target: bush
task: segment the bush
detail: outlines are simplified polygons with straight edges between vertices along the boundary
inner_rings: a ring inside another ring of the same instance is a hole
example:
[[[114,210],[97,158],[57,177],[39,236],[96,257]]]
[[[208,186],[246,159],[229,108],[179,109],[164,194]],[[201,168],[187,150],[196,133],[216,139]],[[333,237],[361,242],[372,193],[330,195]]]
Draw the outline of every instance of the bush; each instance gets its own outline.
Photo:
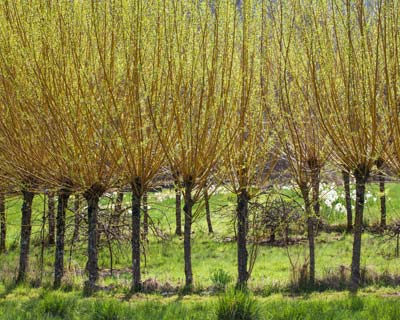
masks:
[[[260,310],[257,303],[255,299],[245,292],[236,290],[238,291],[231,291],[225,294],[219,298],[216,310],[217,320],[254,320],[261,319]]]
[[[224,270],[222,269],[218,269],[211,274],[211,280],[213,284],[216,288],[221,290],[225,290],[227,286],[232,280],[232,276]]]

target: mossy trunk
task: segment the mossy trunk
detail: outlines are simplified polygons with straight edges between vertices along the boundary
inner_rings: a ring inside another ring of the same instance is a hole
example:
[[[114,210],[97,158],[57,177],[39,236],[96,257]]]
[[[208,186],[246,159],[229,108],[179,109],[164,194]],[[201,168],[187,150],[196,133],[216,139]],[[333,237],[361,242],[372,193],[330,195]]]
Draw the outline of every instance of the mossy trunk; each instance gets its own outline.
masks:
[[[382,172],[380,172],[379,177],[379,181],[380,201],[380,211],[381,219],[380,224],[381,228],[385,228],[387,224],[386,217],[386,205],[385,186],[385,178]]]
[[[119,228],[121,215],[123,210],[122,207],[123,205],[124,193],[118,190],[117,195],[115,202],[115,206],[112,217],[112,223],[114,228],[117,229]]]
[[[204,199],[205,205],[206,217],[208,229],[209,234],[213,233],[213,230],[211,218],[211,214],[210,207],[208,189],[206,188],[204,188]]]
[[[248,210],[249,196],[247,190],[242,189],[237,196],[237,246],[238,268],[238,274],[237,287],[243,289],[247,287],[247,282],[249,277],[248,268],[248,262],[247,239]]]
[[[353,228],[352,206],[351,202],[350,185],[350,175],[348,171],[344,170],[342,170],[342,174],[344,186],[345,196],[345,204],[347,216],[347,232],[351,232]]]
[[[192,262],[191,255],[191,239],[192,217],[193,219],[192,213],[194,202],[192,198],[193,183],[190,179],[189,181],[185,182],[184,202],[184,211],[185,215],[184,228],[184,253],[185,275],[185,284],[187,289],[191,289],[193,282]]]
[[[140,245],[141,223],[141,188],[142,190],[141,182],[138,177],[132,184],[132,237],[131,241],[132,251],[132,274],[133,278],[132,285],[132,292],[138,292],[142,290],[141,275],[141,266],[140,262],[141,254]]]
[[[48,244],[50,245],[54,245],[55,243],[55,230],[56,226],[55,209],[55,197],[54,193],[49,193],[48,196]]]
[[[74,201],[74,222],[73,241],[75,242],[79,240],[80,226],[81,220],[80,213],[80,209],[81,199],[79,194],[75,194]]]
[[[69,190],[62,190],[59,192],[58,199],[57,213],[56,224],[56,247],[55,252],[54,275],[54,288],[58,288],[61,286],[61,282],[64,272],[64,263],[65,241],[66,215],[66,210],[68,205],[68,201],[71,193]]]
[[[34,193],[29,191],[23,190],[22,192],[23,198],[23,202],[21,211],[22,215],[21,224],[21,235],[20,248],[19,269],[17,279],[17,283],[22,282],[26,280],[26,275],[28,270],[30,245],[31,232],[32,202],[33,204]]]
[[[7,229],[7,222],[5,206],[5,195],[2,193],[0,193],[0,253],[5,253],[6,251],[6,247]]]
[[[351,274],[351,287],[352,291],[356,291],[360,284],[361,277],[360,272],[361,250],[362,237],[363,225],[363,215],[365,196],[365,185],[368,177],[368,173],[364,170],[359,169],[354,172],[356,183],[356,204],[355,213],[354,232],[353,249],[352,253]]]
[[[176,227],[175,234],[179,236],[183,235],[182,234],[182,225],[181,210],[182,212],[181,205],[181,192],[180,188],[179,188],[176,183],[175,192],[175,209],[176,223]]]
[[[144,192],[143,195],[143,236],[144,240],[147,240],[147,238],[149,230],[149,222],[148,203],[148,196],[147,192]]]
[[[312,287],[315,282],[315,219],[309,197],[310,190],[308,186],[305,185],[300,187],[300,188],[304,203],[307,222],[307,233],[309,249],[309,282]]]
[[[88,254],[88,259],[86,267],[88,274],[88,281],[86,281],[85,286],[86,291],[90,292],[95,289],[96,283],[99,277],[98,268],[98,229],[97,231],[98,223],[98,217],[99,203],[100,197],[104,191],[101,186],[93,185],[84,195],[88,205],[88,248],[87,246]]]

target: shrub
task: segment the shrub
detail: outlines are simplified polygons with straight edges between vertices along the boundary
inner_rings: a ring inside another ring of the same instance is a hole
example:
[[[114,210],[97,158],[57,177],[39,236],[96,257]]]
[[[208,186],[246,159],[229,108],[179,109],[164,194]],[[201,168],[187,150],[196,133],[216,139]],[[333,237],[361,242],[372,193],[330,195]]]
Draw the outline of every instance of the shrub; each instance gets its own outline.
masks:
[[[246,292],[235,290],[237,291],[231,291],[225,294],[219,298],[216,310],[217,320],[254,320],[261,319],[260,310],[255,299]]]

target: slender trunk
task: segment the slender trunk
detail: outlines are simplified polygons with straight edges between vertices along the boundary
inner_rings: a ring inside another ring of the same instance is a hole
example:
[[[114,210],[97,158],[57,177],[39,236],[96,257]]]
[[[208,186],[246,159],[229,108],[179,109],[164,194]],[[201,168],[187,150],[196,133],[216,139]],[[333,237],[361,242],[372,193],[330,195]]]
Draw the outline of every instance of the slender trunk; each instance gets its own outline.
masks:
[[[320,203],[319,199],[320,193],[320,173],[321,169],[318,167],[316,167],[311,170],[313,171],[312,178],[312,182],[311,180],[312,186],[312,197],[313,209],[314,213],[317,218],[320,218]]]
[[[237,196],[237,242],[238,252],[237,250],[238,258],[238,274],[237,287],[242,289],[247,287],[247,282],[249,277],[248,268],[247,270],[248,262],[247,239],[248,210],[249,196],[246,189],[242,189]]]
[[[194,203],[192,197],[193,183],[190,179],[189,181],[185,182],[184,203],[184,211],[185,215],[184,228],[184,250],[185,272],[185,278],[186,288],[190,289],[192,287],[193,283],[192,263],[191,256],[191,238],[192,216],[192,211]]]
[[[75,242],[79,240],[79,232],[81,219],[80,216],[80,198],[79,194],[75,194],[74,201],[74,227],[73,238],[73,242]]]
[[[144,235],[143,237],[146,241],[149,230],[149,226],[148,203],[148,196],[147,192],[144,192],[143,195],[143,233]]]
[[[344,184],[345,198],[345,203],[347,215],[347,232],[351,232],[353,228],[353,223],[351,199],[350,188],[350,176],[348,171],[344,170],[342,170],[342,175]]]
[[[48,236],[48,244],[50,245],[54,245],[55,243],[55,229],[56,225],[55,212],[55,197],[54,193],[49,193],[48,196],[48,229],[49,227]]]
[[[65,240],[66,213],[66,211],[68,204],[68,200],[71,194],[69,190],[64,189],[59,192],[58,198],[57,217],[56,225],[57,223],[56,244],[55,256],[54,271],[54,288],[58,288],[61,286],[61,282],[64,272],[64,262]]]
[[[23,197],[22,211],[21,228],[20,256],[19,263],[19,270],[17,278],[17,282],[23,282],[26,278],[26,274],[28,270],[30,245],[31,229],[32,204],[34,196],[34,193],[29,191],[24,190],[22,191]]]
[[[117,191],[117,196],[115,204],[115,210],[114,208],[112,223],[115,229],[117,229],[119,228],[121,213],[122,215],[122,209],[124,194],[123,192],[119,191],[118,193]]]
[[[353,291],[357,290],[360,284],[360,270],[361,248],[362,235],[363,221],[363,215],[365,192],[365,185],[368,175],[361,170],[357,170],[355,173],[356,183],[356,207],[355,212],[354,235],[353,248],[351,268],[351,288]]]
[[[183,235],[182,234],[181,209],[181,191],[177,185],[176,183],[175,193],[177,194],[175,195],[176,201],[176,227],[175,234],[179,236]]]
[[[98,220],[99,200],[101,195],[104,191],[101,186],[94,185],[83,195],[87,201],[88,205],[88,259],[86,268],[88,273],[88,280],[85,284],[86,290],[90,292],[95,289],[95,286],[99,276],[98,271],[98,250],[97,246],[98,234],[97,236],[98,230],[97,231]]]
[[[380,200],[380,207],[381,219],[380,224],[381,228],[385,228],[386,226],[386,205],[385,186],[385,178],[382,172],[380,172],[379,175],[379,180]]]
[[[5,253],[6,251],[6,241],[7,227],[7,223],[5,205],[5,195],[2,193],[0,193],[0,222],[1,226],[0,233],[0,253]]]
[[[206,217],[208,229],[208,231],[210,234],[213,233],[213,229],[212,225],[210,208],[208,190],[206,186],[204,189],[204,197],[205,205]]]
[[[140,179],[137,177],[132,185],[132,237],[131,242],[132,248],[132,277],[133,275],[132,290],[134,292],[138,292],[142,290],[141,275],[140,260],[141,256],[140,245],[140,235],[141,227],[140,223],[141,217],[140,218],[141,204],[141,190],[142,188]]]
[[[306,215],[307,215],[307,229],[309,248],[309,279],[310,285],[314,285],[315,281],[315,220],[312,212],[311,205],[309,197],[309,190],[308,186],[301,186],[301,191],[304,202]]]

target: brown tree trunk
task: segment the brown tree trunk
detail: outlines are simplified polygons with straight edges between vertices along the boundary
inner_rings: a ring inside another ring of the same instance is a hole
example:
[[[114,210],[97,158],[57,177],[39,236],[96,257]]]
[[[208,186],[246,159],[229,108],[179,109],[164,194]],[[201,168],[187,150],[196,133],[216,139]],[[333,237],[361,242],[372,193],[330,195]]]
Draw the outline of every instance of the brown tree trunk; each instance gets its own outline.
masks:
[[[141,209],[141,190],[142,188],[140,179],[136,178],[132,185],[132,240],[132,277],[133,275],[132,290],[134,292],[138,292],[142,290],[140,261],[141,257],[140,242],[141,225],[140,223],[141,217],[140,213]]]
[[[344,170],[342,170],[342,175],[344,184],[345,198],[345,203],[347,215],[347,231],[350,232],[352,231],[353,227],[352,207],[351,203],[350,184],[350,176],[348,171]]]
[[[383,174],[384,173],[380,171],[379,174],[379,181],[380,201],[380,207],[381,219],[380,224],[381,228],[385,228],[386,226],[386,205],[385,186],[385,178]]]
[[[98,207],[101,194],[103,194],[104,190],[100,185],[94,185],[86,192],[85,192],[84,196],[87,201],[88,207],[88,259],[86,268],[88,273],[88,280],[85,284],[86,291],[90,292],[94,290],[97,281],[99,276],[98,271],[98,249],[97,245],[98,233],[97,227],[98,223],[98,213],[99,207]]]
[[[55,229],[56,225],[55,210],[55,197],[54,193],[49,193],[48,196],[48,229],[49,227],[48,236],[48,244],[50,245],[54,245],[55,243]]]
[[[64,262],[65,240],[66,213],[66,211],[68,204],[68,200],[71,193],[68,189],[64,189],[59,192],[58,198],[57,217],[56,250],[55,251],[54,276],[54,288],[59,288],[61,285],[61,281],[63,276],[64,270]]]
[[[0,232],[0,253],[5,253],[6,251],[6,241],[7,227],[7,223],[5,205],[5,195],[2,193],[0,193],[0,225],[1,223]]]
[[[30,245],[31,229],[32,203],[34,197],[34,193],[29,191],[24,190],[22,191],[23,197],[22,211],[21,228],[20,256],[19,263],[19,270],[17,278],[17,282],[23,282],[26,278],[26,274],[28,270]]]
[[[204,197],[205,205],[206,217],[208,229],[208,231],[210,234],[213,233],[212,221],[211,220],[211,213],[210,208],[208,190],[206,186],[204,189]]]
[[[314,213],[317,218],[320,218],[320,203],[319,199],[320,193],[320,173],[321,169],[318,167],[312,169],[313,172],[312,177],[312,182],[311,180],[312,186],[312,197],[313,209]]]
[[[112,222],[114,227],[117,229],[118,229],[120,222],[120,218],[122,213],[122,209],[124,194],[123,192],[119,191],[118,193],[117,191],[117,196],[114,209]]]
[[[191,255],[191,239],[192,217],[192,211],[194,203],[192,196],[193,186],[193,182],[190,178],[189,181],[185,181],[184,203],[184,207],[183,209],[185,214],[184,229],[184,251],[185,273],[185,282],[187,290],[192,288],[193,282],[192,264]]]
[[[248,269],[248,261],[247,240],[248,208],[249,196],[246,189],[242,189],[237,196],[237,242],[238,252],[237,250],[238,258],[238,273],[237,288],[243,289],[247,287],[247,283],[249,276]]]
[[[79,194],[75,194],[74,199],[74,225],[73,238],[73,242],[75,242],[79,240],[79,232],[81,219],[80,216],[80,198]]]
[[[175,234],[179,236],[183,235],[182,234],[182,224],[181,219],[182,221],[181,214],[181,191],[177,184],[176,185],[175,190],[176,196],[175,194],[176,201],[175,206],[176,204],[176,227]]]
[[[307,215],[307,231],[309,247],[309,279],[310,285],[314,285],[315,281],[315,221],[311,207],[309,196],[309,190],[308,186],[301,186],[300,188],[304,202],[306,215]]]
[[[365,169],[357,169],[354,174],[356,181],[356,205],[355,214],[354,233],[353,250],[352,254],[351,273],[351,290],[356,291],[360,284],[360,270],[361,248],[362,237],[363,221],[363,215],[365,192],[365,184],[367,180],[369,171],[367,173]]]
[[[148,196],[147,192],[144,192],[143,195],[143,236],[144,240],[147,240],[147,238],[149,230],[149,224],[148,205]]]

